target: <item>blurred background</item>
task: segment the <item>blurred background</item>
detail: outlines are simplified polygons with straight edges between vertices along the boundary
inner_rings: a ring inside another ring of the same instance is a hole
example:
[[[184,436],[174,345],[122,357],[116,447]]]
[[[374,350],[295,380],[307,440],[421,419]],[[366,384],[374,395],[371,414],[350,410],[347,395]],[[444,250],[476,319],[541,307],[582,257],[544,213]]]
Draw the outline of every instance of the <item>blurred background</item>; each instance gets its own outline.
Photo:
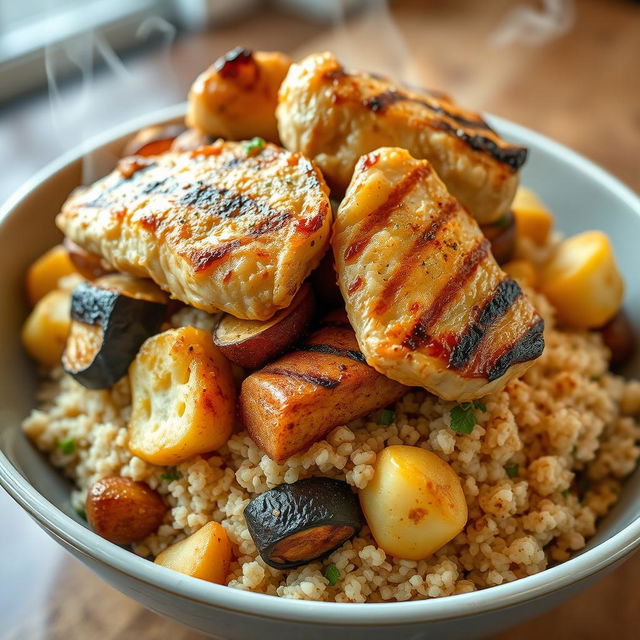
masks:
[[[640,3],[626,0],[234,0],[0,0],[0,202],[56,156],[127,120],[185,100],[193,79],[219,56],[236,45],[284,51],[296,58],[316,50],[333,49],[348,66],[386,73],[411,82],[447,91],[468,107],[501,115],[549,135],[595,160],[636,190],[640,190]],[[0,518],[13,522],[10,531],[0,528],[3,584],[0,588],[0,638],[15,640],[163,639],[194,640],[201,637],[158,617],[106,586],[57,547],[4,495],[0,493]],[[504,635],[501,639],[636,638],[640,558],[636,557],[583,595],[551,613]]]
[[[638,154],[640,147],[640,3],[625,0],[316,0],[0,0],[0,198],[5,198],[39,168],[63,152],[128,119],[184,100],[194,77],[222,53],[236,45],[283,50],[295,57],[315,50],[331,48],[350,66],[390,73],[403,79],[448,91],[463,104],[510,118],[560,140],[599,162],[635,189],[640,189]]]

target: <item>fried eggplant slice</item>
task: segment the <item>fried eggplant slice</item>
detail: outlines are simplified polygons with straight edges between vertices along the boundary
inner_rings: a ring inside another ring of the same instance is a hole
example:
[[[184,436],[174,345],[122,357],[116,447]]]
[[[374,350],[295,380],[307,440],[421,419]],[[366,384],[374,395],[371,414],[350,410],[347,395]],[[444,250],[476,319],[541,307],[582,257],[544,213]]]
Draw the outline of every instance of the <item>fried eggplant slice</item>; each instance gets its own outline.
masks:
[[[308,274],[317,266],[327,246],[332,218],[327,188],[318,169],[299,153],[291,153],[271,144],[255,145],[219,141],[194,151],[172,152],[150,158],[134,157],[121,160],[118,169],[88,188],[76,191],[67,201],[57,219],[58,226],[69,238],[87,251],[98,254],[119,271],[149,277],[179,300],[205,311],[223,310],[239,318],[267,320],[278,310],[288,306]]]
[[[281,462],[321,439],[333,428],[394,402],[407,392],[408,388],[379,374],[366,363],[344,312],[340,310],[326,316],[317,331],[302,345],[249,376],[243,381],[240,396],[240,410],[243,421],[251,437],[273,460]]]
[[[329,554],[359,532],[365,522],[356,495],[346,482],[333,478],[311,477],[288,484],[281,484],[255,497],[243,510],[249,532],[263,560],[269,565],[278,569],[290,568],[306,564]]]
[[[500,389],[511,379],[523,373],[542,352],[544,345],[542,320],[518,285],[500,269],[490,251],[490,244],[475,221],[446,189],[428,161],[414,159],[405,149],[383,148],[361,158],[336,218],[333,245],[338,278],[350,320],[367,362],[381,373],[404,384],[421,386],[446,400],[467,401]]]
[[[190,90],[186,120],[187,124],[211,136],[237,140],[258,136],[273,142],[279,142],[275,114],[278,90],[292,62],[287,56],[279,52],[252,51],[238,46],[219,58],[197,78]]]
[[[300,151],[317,162],[332,189],[343,192],[348,185],[359,157],[382,146],[395,146],[407,149],[414,157],[428,159],[453,195],[470,210],[481,224],[488,224],[506,215],[518,185],[518,171],[526,159],[526,149],[506,143],[478,114],[462,109],[445,96],[410,90],[387,79],[360,72],[347,72],[332,53],[323,53],[309,56],[291,67],[280,89],[277,116],[280,137],[284,145],[291,150]]]

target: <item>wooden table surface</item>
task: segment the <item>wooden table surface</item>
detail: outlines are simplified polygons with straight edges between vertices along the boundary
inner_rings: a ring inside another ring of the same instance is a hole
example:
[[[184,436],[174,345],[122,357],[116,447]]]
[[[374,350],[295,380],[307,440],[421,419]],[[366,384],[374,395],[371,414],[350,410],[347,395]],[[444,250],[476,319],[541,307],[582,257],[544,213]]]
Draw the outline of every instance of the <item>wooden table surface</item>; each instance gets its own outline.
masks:
[[[179,38],[171,47],[140,54],[126,61],[126,75],[103,71],[95,75],[88,99],[76,83],[64,84],[52,111],[47,97],[35,95],[0,109],[0,197],[6,197],[18,184],[59,153],[93,134],[141,113],[182,100],[193,77],[215,57],[235,44],[286,50],[296,55],[322,49],[334,49],[350,65],[389,72],[452,92],[462,103],[518,121],[569,145],[604,166],[636,190],[640,190],[640,5],[620,0],[576,0],[575,21],[566,34],[536,46],[524,44],[534,28],[525,29],[514,44],[501,48],[495,44],[508,11],[518,4],[506,0],[476,1],[421,1],[396,1],[393,11],[395,27],[380,13],[352,18],[346,27],[331,30],[267,10],[243,23],[222,30]],[[0,587],[0,638],[9,640],[165,640],[195,640],[203,637],[153,614],[106,585],[65,553],[32,523],[5,494],[0,494],[0,564],[3,578]],[[501,635],[500,640],[638,638],[640,554],[576,598],[553,611]]]

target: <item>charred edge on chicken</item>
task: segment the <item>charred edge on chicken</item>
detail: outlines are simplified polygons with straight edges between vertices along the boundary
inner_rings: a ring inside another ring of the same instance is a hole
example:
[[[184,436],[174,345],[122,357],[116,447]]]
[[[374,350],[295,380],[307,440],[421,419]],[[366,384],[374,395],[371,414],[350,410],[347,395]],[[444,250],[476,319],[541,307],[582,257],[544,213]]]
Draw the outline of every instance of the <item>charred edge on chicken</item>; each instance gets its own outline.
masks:
[[[470,324],[460,336],[451,354],[449,365],[455,369],[461,369],[467,365],[492,325],[510,309],[523,292],[514,280],[508,278],[501,281],[480,311],[477,319]]]

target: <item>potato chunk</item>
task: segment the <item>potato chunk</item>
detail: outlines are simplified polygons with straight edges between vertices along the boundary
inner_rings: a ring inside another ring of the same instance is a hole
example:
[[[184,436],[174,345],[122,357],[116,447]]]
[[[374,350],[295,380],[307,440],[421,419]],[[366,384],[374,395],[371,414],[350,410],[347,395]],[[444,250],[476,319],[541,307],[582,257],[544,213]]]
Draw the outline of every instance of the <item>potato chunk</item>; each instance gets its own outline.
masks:
[[[163,551],[156,557],[155,562],[160,565],[187,575],[219,584],[225,584],[232,557],[231,544],[224,528],[218,522],[209,522],[195,533],[183,540],[174,544]]]
[[[384,449],[377,457],[374,477],[360,493],[360,500],[367,522],[378,545],[388,554],[407,560],[420,560],[435,552],[461,532],[467,521],[468,514],[466,501],[459,478],[450,466],[435,454],[422,448],[403,445],[393,445]]]
[[[41,256],[29,267],[26,277],[26,287],[27,295],[30,305],[33,306],[48,293],[58,287],[58,281],[63,277],[76,272],[76,268],[71,260],[67,251],[63,245],[56,245]]]
[[[554,220],[552,214],[534,192],[524,187],[519,187],[517,191],[512,205],[512,209],[515,216],[517,231],[521,236],[529,238],[539,245],[543,245],[547,240],[552,229]]]
[[[214,345],[210,333],[194,327],[185,327],[167,331],[150,338],[144,343],[129,370],[132,392],[132,413],[129,429],[129,450],[151,464],[174,465],[195,455],[215,450],[224,444],[232,433],[235,410],[235,395],[234,382],[230,364]]]
[[[542,270],[540,288],[554,306],[559,320],[562,324],[582,329],[600,327],[610,320],[621,308],[624,290],[624,282],[616,264],[612,246],[607,236],[599,231],[588,231],[566,239],[560,244],[552,257]]]
[[[36,305],[23,325],[22,334],[22,343],[29,355],[39,363],[48,368],[59,366],[71,323],[70,315],[71,291],[57,289],[46,294]]]

